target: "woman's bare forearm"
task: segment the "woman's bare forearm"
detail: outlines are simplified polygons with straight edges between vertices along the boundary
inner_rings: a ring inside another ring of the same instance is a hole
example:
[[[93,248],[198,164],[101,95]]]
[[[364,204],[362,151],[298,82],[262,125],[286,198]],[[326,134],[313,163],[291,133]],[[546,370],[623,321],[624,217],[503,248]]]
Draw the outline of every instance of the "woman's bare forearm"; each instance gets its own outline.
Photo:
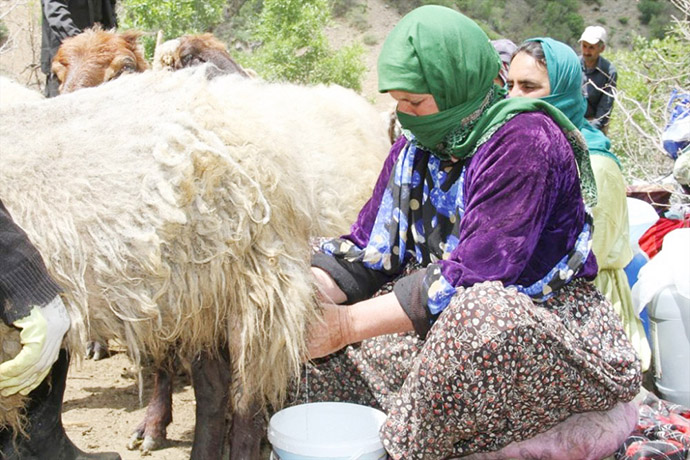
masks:
[[[387,334],[413,331],[413,323],[403,309],[394,293],[390,293],[384,295],[368,299],[349,306],[350,326],[349,334],[347,338],[347,343],[354,343],[365,339]]]

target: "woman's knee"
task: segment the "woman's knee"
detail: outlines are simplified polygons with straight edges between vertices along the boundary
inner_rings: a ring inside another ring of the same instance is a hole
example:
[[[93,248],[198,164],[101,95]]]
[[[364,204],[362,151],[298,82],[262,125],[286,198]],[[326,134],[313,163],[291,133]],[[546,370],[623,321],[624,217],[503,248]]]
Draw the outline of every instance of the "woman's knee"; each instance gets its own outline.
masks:
[[[467,337],[478,334],[486,339],[492,335],[498,335],[513,329],[518,326],[525,326],[534,321],[533,316],[533,303],[527,296],[518,292],[514,287],[504,287],[502,283],[497,281],[488,281],[480,283],[468,288],[460,288],[450,302],[448,307],[439,317],[436,323],[427,336],[427,340],[438,334],[446,335],[450,333],[459,334],[458,337]]]

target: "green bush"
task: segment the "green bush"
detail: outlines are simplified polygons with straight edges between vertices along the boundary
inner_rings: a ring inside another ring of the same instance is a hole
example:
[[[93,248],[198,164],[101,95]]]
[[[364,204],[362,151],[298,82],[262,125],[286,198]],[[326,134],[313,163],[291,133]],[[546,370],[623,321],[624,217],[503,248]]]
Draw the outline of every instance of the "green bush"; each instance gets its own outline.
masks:
[[[366,5],[362,5],[352,9],[347,15],[347,18],[350,25],[359,31],[362,32],[368,29],[370,26],[367,19],[366,10]]]
[[[226,43],[230,44],[238,42],[242,46],[251,46],[256,21],[260,14],[263,4],[262,0],[246,0],[237,13],[229,18],[225,18],[225,20],[213,29],[213,34]]]
[[[359,0],[329,0],[331,11],[334,17],[341,18],[339,17],[344,17],[353,9],[359,5]]]
[[[364,49],[361,44],[346,46],[336,50],[330,48],[324,29],[331,19],[326,0],[265,0],[252,38],[262,44],[253,53],[237,56],[242,64],[252,68],[264,78],[270,81],[288,81],[308,84],[325,83],[334,83],[357,90],[361,90],[361,80],[366,69],[363,62]]]
[[[652,17],[656,16],[660,14],[664,11],[664,5],[660,1],[656,0],[640,0],[637,5],[638,10],[640,13],[640,22],[646,25],[651,21]]]
[[[629,18],[627,17],[619,17],[618,20],[619,23],[623,25],[627,25],[629,21]]]
[[[121,0],[119,4],[118,21],[120,29],[135,29],[148,33],[141,39],[147,58],[151,59],[155,45],[155,37],[158,30],[162,30],[166,39],[174,38],[184,34],[206,32],[210,31],[223,20],[223,10],[226,0],[189,0],[167,1],[137,0]]]
[[[652,38],[663,39],[666,35],[670,27],[669,21],[667,17],[659,15],[660,16],[653,16],[648,24],[649,30],[649,37]]]
[[[400,15],[404,15],[415,8],[423,4],[421,0],[390,0],[390,4],[394,6]]]
[[[373,46],[377,44],[378,40],[376,36],[370,33],[368,33],[363,36],[363,43],[368,46]]]

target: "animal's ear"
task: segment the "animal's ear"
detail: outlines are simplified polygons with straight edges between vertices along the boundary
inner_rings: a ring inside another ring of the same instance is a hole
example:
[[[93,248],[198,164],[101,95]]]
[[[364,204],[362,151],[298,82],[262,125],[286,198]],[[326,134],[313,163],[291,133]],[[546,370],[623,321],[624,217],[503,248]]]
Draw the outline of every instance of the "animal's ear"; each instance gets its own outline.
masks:
[[[137,70],[142,71],[148,69],[148,64],[145,60],[143,50],[139,43],[139,39],[143,34],[142,32],[134,30],[129,30],[119,34],[121,38],[125,41],[127,47],[134,53],[137,63]]]
[[[143,34],[142,32],[134,30],[129,30],[121,33],[121,37],[134,49],[138,44],[138,40]]]

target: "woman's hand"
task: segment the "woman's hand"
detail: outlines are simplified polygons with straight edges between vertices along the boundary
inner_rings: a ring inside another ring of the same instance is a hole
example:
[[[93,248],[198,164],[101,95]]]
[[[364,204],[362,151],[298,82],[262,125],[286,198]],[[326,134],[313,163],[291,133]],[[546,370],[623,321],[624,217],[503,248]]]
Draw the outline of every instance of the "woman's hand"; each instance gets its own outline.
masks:
[[[319,300],[323,303],[327,303],[342,304],[347,300],[347,296],[340,288],[332,277],[325,271],[317,267],[310,267],[316,283]]]
[[[322,316],[314,319],[311,323],[308,330],[308,349],[309,359],[313,359],[325,356],[339,350],[349,344],[352,333],[352,319],[350,313],[350,307],[328,303],[322,303]]]
[[[381,296],[365,300],[352,305],[338,305],[327,302],[321,303],[322,315],[311,322],[308,331],[307,343],[309,359],[313,359],[325,356],[346,346],[369,338],[387,334],[405,332],[413,330],[413,324],[398,302],[393,292]]]

